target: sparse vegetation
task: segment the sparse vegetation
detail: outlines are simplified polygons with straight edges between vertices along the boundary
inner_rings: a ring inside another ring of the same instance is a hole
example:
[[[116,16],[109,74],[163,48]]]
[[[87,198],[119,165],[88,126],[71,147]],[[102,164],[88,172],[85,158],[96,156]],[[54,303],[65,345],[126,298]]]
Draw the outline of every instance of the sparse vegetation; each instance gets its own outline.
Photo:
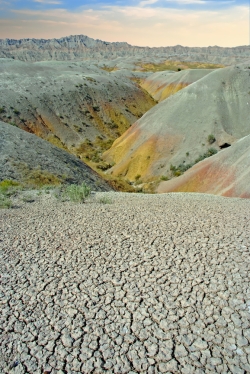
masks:
[[[84,139],[86,140],[77,148],[77,156],[78,154],[82,160],[83,158],[85,162],[89,164],[89,166],[95,169],[107,170],[110,166],[109,165],[102,162],[102,154],[103,152],[111,147],[113,143],[114,139],[110,138],[106,139],[99,136],[97,136],[95,141],[93,142],[88,139]]]
[[[202,155],[199,156],[195,161],[195,163],[197,163],[217,153],[217,150],[214,148],[209,148],[207,152],[206,152]]]
[[[37,169],[32,171],[31,171],[27,176],[25,181],[27,186],[28,185],[32,187],[33,188],[39,187],[38,188],[45,186],[43,185],[54,185],[52,186],[60,185],[63,181],[63,177],[59,178],[59,177],[45,170]]]
[[[201,154],[198,158],[197,157],[193,163],[186,164],[184,163],[177,165],[179,166],[170,165],[170,171],[171,171],[173,176],[179,176],[189,169],[197,163],[217,153],[217,150],[214,148],[209,148],[202,156]]]
[[[129,181],[124,180],[124,178],[112,176],[112,175],[101,173],[101,175],[108,183],[113,189],[117,191],[128,192],[136,192],[134,187],[133,187]]]

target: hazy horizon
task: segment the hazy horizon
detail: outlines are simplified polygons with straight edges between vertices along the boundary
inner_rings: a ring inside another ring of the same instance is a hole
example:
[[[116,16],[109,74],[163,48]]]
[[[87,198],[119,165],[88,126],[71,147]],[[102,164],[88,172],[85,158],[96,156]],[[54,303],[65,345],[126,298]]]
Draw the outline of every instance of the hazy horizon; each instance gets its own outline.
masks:
[[[58,38],[71,35],[84,35],[109,42],[126,42],[135,46],[162,47],[179,45],[191,47],[206,47],[210,46],[231,47],[249,45],[249,0],[143,0],[130,0],[126,1],[109,0],[87,1],[83,3],[79,0],[0,0],[0,38],[18,39],[25,38],[47,39]]]

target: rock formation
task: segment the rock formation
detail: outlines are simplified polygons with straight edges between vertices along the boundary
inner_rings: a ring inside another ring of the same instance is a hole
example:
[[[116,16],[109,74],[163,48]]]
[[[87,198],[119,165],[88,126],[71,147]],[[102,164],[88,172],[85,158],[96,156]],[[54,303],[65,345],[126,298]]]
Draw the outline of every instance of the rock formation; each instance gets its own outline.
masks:
[[[83,35],[75,35],[56,39],[22,39],[18,40],[10,39],[0,39],[0,57],[5,58],[13,58],[25,61],[44,61],[53,60],[62,61],[90,59],[101,60],[110,60],[119,57],[125,58],[134,57],[139,57],[143,59],[149,57],[153,59],[159,58],[163,60],[166,59],[181,59],[184,61],[203,61],[214,63],[231,64],[245,61],[250,58],[250,46],[243,46],[231,48],[225,48],[216,46],[204,47],[189,47],[179,46],[154,48],[133,46],[126,43],[117,42],[113,43],[93,39]]]

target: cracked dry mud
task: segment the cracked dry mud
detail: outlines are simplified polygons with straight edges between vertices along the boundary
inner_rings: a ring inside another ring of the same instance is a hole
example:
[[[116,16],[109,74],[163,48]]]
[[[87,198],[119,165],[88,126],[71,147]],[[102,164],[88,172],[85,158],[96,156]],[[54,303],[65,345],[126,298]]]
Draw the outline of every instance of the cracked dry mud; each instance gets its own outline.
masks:
[[[105,193],[112,197],[113,203],[104,205],[93,199],[84,204],[58,203],[52,200],[26,205],[18,209],[0,211],[1,225],[1,319],[0,324],[1,340],[0,373],[6,373],[124,373],[228,373],[241,374],[250,372],[250,341],[249,238],[250,200],[230,199],[198,194],[135,195],[131,194]]]

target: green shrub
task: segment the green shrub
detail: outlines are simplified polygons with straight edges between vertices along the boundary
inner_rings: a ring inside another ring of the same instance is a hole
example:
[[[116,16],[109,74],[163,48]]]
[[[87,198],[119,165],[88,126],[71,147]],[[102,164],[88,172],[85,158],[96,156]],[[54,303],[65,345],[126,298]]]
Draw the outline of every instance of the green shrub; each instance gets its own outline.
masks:
[[[17,186],[21,185],[17,182],[12,180],[4,180],[0,182],[0,187],[2,188],[4,188],[8,189],[10,187]]]
[[[141,177],[141,175],[139,174],[135,176],[135,180],[138,181]]]
[[[164,176],[162,175],[160,179],[163,181],[166,181],[170,179],[166,176]]]
[[[90,195],[91,189],[84,183],[80,184],[82,185],[70,185],[66,187],[64,191],[63,196],[67,198],[71,201],[76,202],[84,202],[86,198]]]
[[[208,139],[207,139],[209,144],[213,144],[216,140],[214,135],[212,134],[211,133],[208,137]]]

